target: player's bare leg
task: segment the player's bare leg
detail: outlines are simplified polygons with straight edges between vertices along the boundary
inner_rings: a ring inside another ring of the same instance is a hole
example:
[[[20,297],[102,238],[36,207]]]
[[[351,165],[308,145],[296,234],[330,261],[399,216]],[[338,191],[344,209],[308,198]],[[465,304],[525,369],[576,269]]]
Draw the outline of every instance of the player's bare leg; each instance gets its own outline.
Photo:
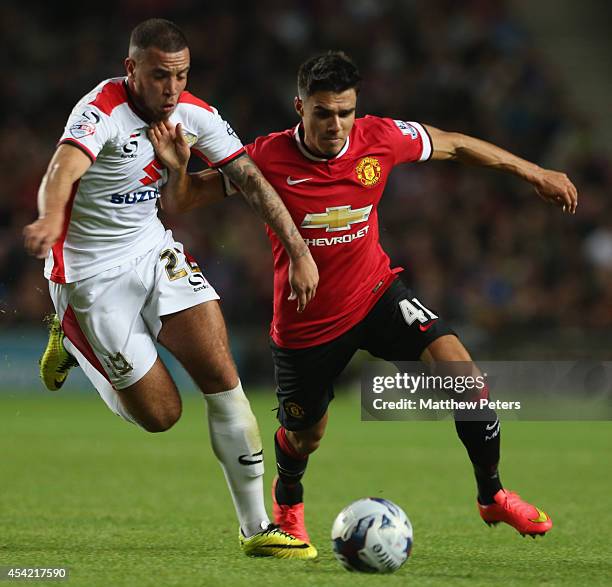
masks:
[[[181,398],[174,382],[162,361],[158,357],[151,369],[138,382],[119,391],[118,394],[123,406],[136,421],[146,430],[150,432],[163,432],[173,426],[181,416],[182,408]]]
[[[304,430],[294,431],[286,430],[286,434],[287,438],[297,453],[304,457],[306,457],[317,450],[324,435],[328,421],[328,412],[326,412],[319,422],[311,427]]]
[[[500,452],[500,424],[496,414],[492,409],[486,408],[478,421],[463,419],[459,413],[455,413],[455,423],[458,435],[466,448],[474,469],[478,487],[478,505],[481,517],[488,525],[505,522],[512,526],[523,535],[544,535],[552,526],[552,520],[543,511],[524,501],[515,493],[503,489],[499,478],[498,467]],[[468,352],[456,336],[445,335],[432,342],[421,355],[421,360],[430,365],[436,362],[460,362],[458,369],[470,372],[457,374],[472,375],[479,374],[477,368],[471,364],[472,360]],[[489,392],[485,389],[486,398]]]
[[[239,382],[237,371],[230,350],[224,320],[217,301],[210,301],[161,318],[162,327],[157,339],[181,362],[204,394],[214,394],[234,388]]]
[[[467,350],[458,338],[452,335],[446,335],[438,338],[429,345],[422,353],[420,359],[429,365],[435,361],[444,362],[442,361],[469,362],[472,360]]]
[[[158,339],[183,365],[203,392],[207,405],[209,430],[213,449],[220,462],[233,498],[241,529],[241,542],[246,553],[257,556],[276,556],[282,558],[314,558],[317,552],[312,547],[271,527],[264,504],[263,487],[263,451],[257,423],[241,385],[230,350],[224,321],[218,302],[210,301],[162,318],[162,326]]]

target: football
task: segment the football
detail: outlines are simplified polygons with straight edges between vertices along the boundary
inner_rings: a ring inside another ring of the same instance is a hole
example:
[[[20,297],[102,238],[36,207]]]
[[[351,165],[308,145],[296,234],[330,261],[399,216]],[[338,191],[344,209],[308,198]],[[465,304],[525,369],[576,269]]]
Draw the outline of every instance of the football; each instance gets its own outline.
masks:
[[[348,570],[369,573],[391,573],[400,568],[410,555],[413,541],[413,532],[411,524],[407,516],[401,508],[387,499],[369,497],[358,500],[350,504],[340,512],[333,523],[331,535],[334,554],[340,563]]]

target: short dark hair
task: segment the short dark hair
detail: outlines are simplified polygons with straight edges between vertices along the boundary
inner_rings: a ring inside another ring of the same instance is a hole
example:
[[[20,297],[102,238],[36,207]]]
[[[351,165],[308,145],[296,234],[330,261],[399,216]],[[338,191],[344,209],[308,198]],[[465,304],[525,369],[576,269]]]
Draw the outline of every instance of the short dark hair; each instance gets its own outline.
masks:
[[[360,83],[362,78],[354,62],[342,51],[331,51],[311,58],[303,63],[298,69],[298,91],[300,98],[308,97],[318,91],[331,91],[337,93],[353,88],[358,92]]]
[[[129,49],[131,51],[135,49],[146,49],[150,47],[154,47],[169,53],[174,53],[184,50],[188,45],[186,37],[176,24],[168,20],[157,18],[152,18],[139,23],[133,30],[130,36]]]

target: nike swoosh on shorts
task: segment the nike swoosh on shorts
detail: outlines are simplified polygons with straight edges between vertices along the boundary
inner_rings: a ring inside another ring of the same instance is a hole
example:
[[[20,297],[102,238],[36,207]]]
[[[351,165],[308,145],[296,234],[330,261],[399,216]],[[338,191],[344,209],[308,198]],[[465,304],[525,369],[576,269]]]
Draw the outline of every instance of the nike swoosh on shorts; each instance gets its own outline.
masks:
[[[419,328],[421,332],[425,332],[428,330],[435,324],[436,320],[432,320],[430,323],[425,325],[421,324],[420,323]]]

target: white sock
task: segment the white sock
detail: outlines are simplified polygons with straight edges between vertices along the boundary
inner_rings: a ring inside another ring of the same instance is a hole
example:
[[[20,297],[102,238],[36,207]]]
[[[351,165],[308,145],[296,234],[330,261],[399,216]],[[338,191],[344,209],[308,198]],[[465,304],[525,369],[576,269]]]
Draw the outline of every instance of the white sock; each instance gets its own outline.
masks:
[[[239,381],[235,388],[224,392],[204,395],[207,405],[208,421],[212,448],[220,463],[225,475],[243,534],[247,537],[259,532],[270,523],[264,504],[263,477],[264,471],[262,445],[257,422]]]

